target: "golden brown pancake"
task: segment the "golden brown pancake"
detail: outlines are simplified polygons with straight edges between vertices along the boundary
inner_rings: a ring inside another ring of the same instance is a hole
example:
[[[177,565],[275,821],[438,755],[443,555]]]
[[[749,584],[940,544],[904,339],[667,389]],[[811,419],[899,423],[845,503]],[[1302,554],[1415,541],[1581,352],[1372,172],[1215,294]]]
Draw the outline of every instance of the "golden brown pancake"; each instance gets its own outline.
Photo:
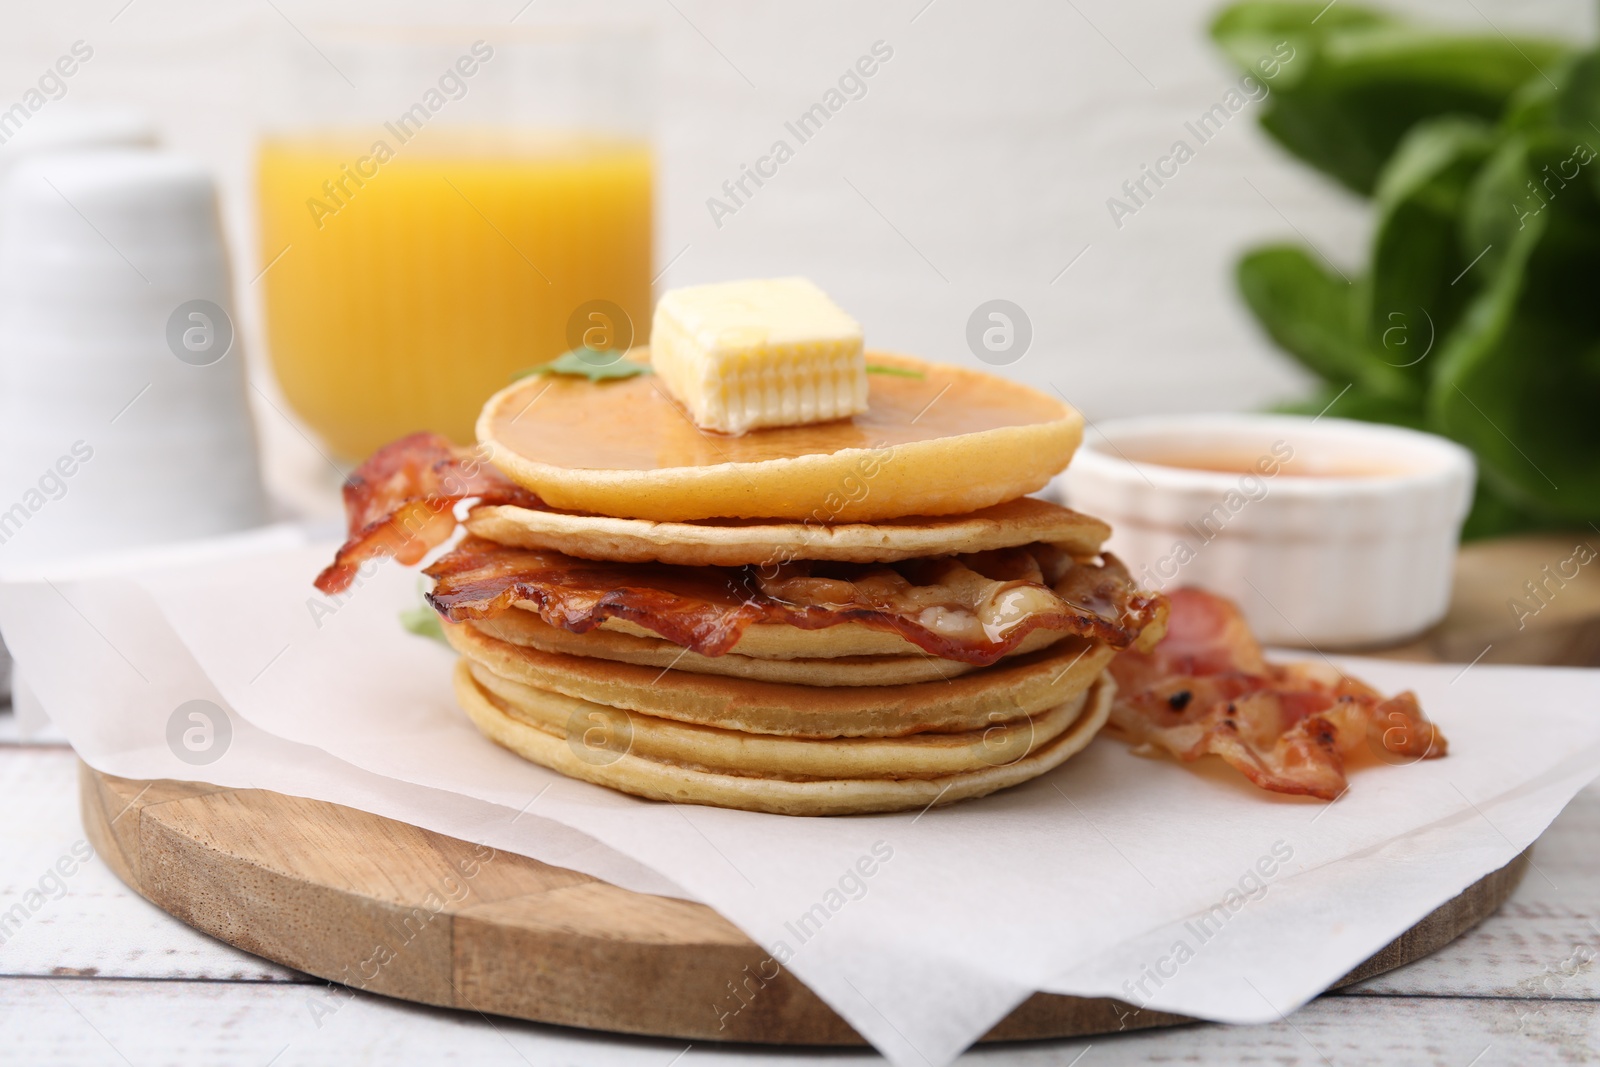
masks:
[[[1095,555],[1111,531],[1105,523],[1041,499],[1024,497],[967,514],[938,517],[921,516],[866,523],[830,524],[752,520],[673,522],[618,518],[504,505],[476,508],[465,522],[470,532],[502,544],[528,548],[549,548],[584,559],[705,566],[771,565],[792,560],[880,563],[1021,546],[1039,542],[1056,545],[1077,559]]]
[[[906,685],[862,686],[795,685],[653,667],[546,651],[496,640],[473,626],[447,623],[444,628],[451,645],[464,656],[506,679],[566,696],[680,721],[755,734],[815,738],[844,737],[898,737],[924,731],[966,731],[1037,714],[1086,690],[1115,654],[1107,645],[1077,639],[950,679]]]
[[[1103,674],[1088,696],[1085,708],[1066,731],[1016,762],[956,774],[927,778],[855,778],[802,780],[747,774],[725,774],[679,763],[647,758],[631,751],[610,724],[576,724],[605,736],[592,735],[590,741],[557,735],[518,719],[499,699],[484,690],[474,678],[469,664],[463,660],[456,666],[455,685],[458,701],[485,736],[528,760],[573,777],[646,798],[689,804],[703,804],[788,815],[821,816],[922,809],[980,796],[1021,783],[1053,769],[1086,746],[1105,723],[1116,686]]]
[[[871,351],[868,362],[898,367],[918,376],[869,375],[869,411],[853,418],[813,425],[767,428],[736,437],[702,431],[652,374],[602,382],[562,376],[524,378],[489,399],[475,429],[495,466],[554,508],[618,517],[680,522],[717,518],[772,518],[828,524],[871,522],[913,515],[962,515],[1037,491],[1067,464],[1082,437],[1083,418],[1067,405],[1028,387],[980,372]],[[648,350],[638,348],[629,357],[648,363]]]
[[[571,698],[506,679],[478,663],[467,660],[473,679],[512,718],[585,748],[575,754],[589,761],[605,761],[622,750],[657,762],[673,763],[726,774],[800,780],[854,778],[876,779],[931,778],[1013,764],[1060,735],[1080,715],[1088,689],[1034,716],[960,732],[924,733],[895,738],[866,737],[811,739],[754,734],[685,723]]]

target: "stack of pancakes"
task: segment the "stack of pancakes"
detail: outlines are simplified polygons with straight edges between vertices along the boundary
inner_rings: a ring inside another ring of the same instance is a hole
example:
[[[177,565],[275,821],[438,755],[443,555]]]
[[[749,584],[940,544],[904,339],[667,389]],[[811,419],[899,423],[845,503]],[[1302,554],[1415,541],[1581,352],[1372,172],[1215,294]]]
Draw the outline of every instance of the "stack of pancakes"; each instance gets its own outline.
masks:
[[[646,797],[806,816],[916,809],[993,792],[1044,773],[1083,748],[1106,721],[1114,687],[1104,671],[1117,649],[1159,638],[1163,604],[1138,592],[1117,562],[1098,553],[1110,530],[1101,522],[1028,495],[1065,465],[1081,436],[1081,419],[1069,408],[1031,390],[979,373],[872,352],[868,359],[899,372],[871,375],[869,414],[841,422],[725,436],[701,432],[649,375],[601,382],[559,377],[525,379],[490,399],[477,429],[496,476],[515,482],[515,494],[485,494],[465,521],[470,535],[428,569],[449,642],[461,655],[454,684],[462,706],[486,736],[526,758],[570,776]]]

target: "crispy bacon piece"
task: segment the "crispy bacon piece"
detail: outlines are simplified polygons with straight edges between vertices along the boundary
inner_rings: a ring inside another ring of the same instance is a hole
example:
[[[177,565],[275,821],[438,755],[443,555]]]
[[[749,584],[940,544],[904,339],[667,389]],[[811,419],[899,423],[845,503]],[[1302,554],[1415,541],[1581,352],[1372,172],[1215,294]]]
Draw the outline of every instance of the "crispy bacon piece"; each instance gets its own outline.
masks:
[[[1131,649],[1120,652],[1109,668],[1119,688],[1111,716],[1112,727],[1148,754],[1161,749],[1187,762],[1208,754],[1218,755],[1263,789],[1334,800],[1347,788],[1343,758],[1363,745],[1385,762],[1412,762],[1446,755],[1448,742],[1423,713],[1411,691],[1387,699],[1367,685],[1320,663],[1267,664],[1239,609],[1228,600],[1192,587],[1171,593],[1166,635],[1149,653]]]
[[[730,650],[751,623],[780,623],[814,631],[849,621],[896,633],[935,656],[983,665],[997,661],[1037,628],[1046,627],[1126,647],[1162,615],[1162,599],[1140,593],[1120,562],[1107,555],[1098,563],[1078,562],[1048,545],[887,565],[797,562],[782,564],[769,576],[758,567],[717,567],[588,561],[550,550],[516,548],[470,536],[425,570],[436,582],[429,601],[452,621],[489,618],[520,605],[534,610],[548,624],[582,634],[611,617],[630,621],[700,654],[714,657]]]
[[[404,565],[418,563],[429,550],[449,539],[457,524],[453,511],[460,500],[476,497],[483,503],[543,507],[535,495],[518,486],[474,451],[455,448],[445,437],[430,433],[415,433],[383,447],[353,472],[342,489],[350,534],[331,564],[316,579],[315,586],[330,595],[350,587],[360,565],[372,557],[392,556]]]

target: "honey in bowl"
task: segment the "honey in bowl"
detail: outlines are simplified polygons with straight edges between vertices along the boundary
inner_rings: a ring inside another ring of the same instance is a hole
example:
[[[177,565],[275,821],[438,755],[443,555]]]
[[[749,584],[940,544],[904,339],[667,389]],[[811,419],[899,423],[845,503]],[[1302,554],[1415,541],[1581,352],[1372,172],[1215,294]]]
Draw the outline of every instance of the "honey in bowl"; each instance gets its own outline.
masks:
[[[1371,455],[1312,453],[1308,450],[1297,450],[1281,439],[1265,449],[1203,447],[1190,449],[1130,452],[1126,457],[1137,462],[1182,469],[1234,475],[1268,475],[1291,478],[1379,478],[1400,476],[1412,472],[1409,467]]]

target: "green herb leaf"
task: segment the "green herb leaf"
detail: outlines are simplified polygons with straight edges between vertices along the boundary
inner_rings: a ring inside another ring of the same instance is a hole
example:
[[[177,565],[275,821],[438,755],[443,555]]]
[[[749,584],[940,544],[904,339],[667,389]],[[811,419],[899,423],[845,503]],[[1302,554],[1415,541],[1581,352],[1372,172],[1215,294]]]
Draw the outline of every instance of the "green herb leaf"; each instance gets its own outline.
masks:
[[[580,348],[566,352],[547,363],[518,373],[513,380],[535,375],[557,375],[585,377],[592,382],[621,379],[652,373],[650,366],[626,358],[620,351]]]
[[[448,642],[444,635],[438,614],[430,605],[424,603],[419,606],[403,610],[399,614],[400,623],[404,629],[416,636],[433,639],[448,646]]]
[[[918,379],[922,379],[926,377],[925,373],[917,370],[881,364],[867,363],[865,368],[867,373]]]

